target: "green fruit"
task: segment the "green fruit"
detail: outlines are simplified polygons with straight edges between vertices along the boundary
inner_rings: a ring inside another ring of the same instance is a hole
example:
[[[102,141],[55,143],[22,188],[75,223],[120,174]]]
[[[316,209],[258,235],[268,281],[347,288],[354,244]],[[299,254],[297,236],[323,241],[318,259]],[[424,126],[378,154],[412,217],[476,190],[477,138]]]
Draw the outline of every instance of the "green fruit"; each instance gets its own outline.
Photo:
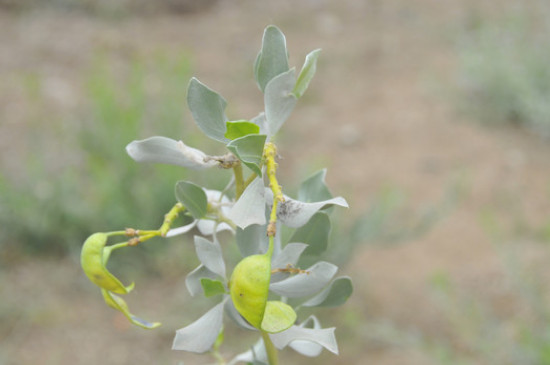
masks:
[[[269,255],[253,255],[245,258],[236,266],[230,280],[230,293],[235,307],[240,314],[254,327],[268,333],[275,333],[283,331],[289,328],[296,321],[296,313],[289,305],[280,301],[267,301],[268,297],[271,273],[271,259]]]
[[[105,263],[107,258],[104,252],[108,237],[108,235],[104,233],[94,233],[85,240],[81,252],[81,265],[83,270],[87,276],[93,283],[106,290],[119,294],[125,294],[133,289],[133,284],[126,287],[112,274],[105,268]]]
[[[236,309],[251,325],[259,329],[261,326],[267,301],[268,295],[271,272],[271,261],[269,257],[265,255],[253,255],[245,258],[236,265],[230,280],[230,294]]]

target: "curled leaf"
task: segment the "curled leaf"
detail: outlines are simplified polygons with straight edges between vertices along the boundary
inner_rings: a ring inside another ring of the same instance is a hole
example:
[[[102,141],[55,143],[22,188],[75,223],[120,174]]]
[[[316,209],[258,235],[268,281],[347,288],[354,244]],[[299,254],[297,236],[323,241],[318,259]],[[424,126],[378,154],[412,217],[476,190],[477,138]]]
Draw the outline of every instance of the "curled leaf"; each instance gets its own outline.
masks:
[[[296,98],[300,98],[307,89],[316,71],[316,66],[318,57],[321,51],[320,49],[316,49],[307,55],[303,66],[297,79],[296,83],[292,92]]]
[[[167,164],[180,166],[197,170],[215,166],[217,162],[207,159],[208,156],[203,152],[197,149],[188,146],[181,141],[177,141],[166,137],[158,136],[154,136],[143,140],[137,140],[132,142],[126,146],[126,151],[131,158],[138,162],[147,162]]]
[[[125,301],[120,297],[104,289],[101,289],[105,301],[109,306],[123,313],[127,318],[130,322],[140,327],[147,329],[153,329],[158,327],[162,324],[159,322],[149,322],[138,317],[130,313],[127,305]]]
[[[81,252],[81,267],[89,279],[95,284],[103,289],[119,294],[125,294],[129,292],[133,289],[134,285],[133,283],[128,286],[124,286],[113,274],[108,271],[105,265],[108,258],[105,247],[108,237],[108,235],[104,233],[94,233],[85,240]]]
[[[262,174],[261,167],[263,152],[266,139],[266,135],[255,134],[251,134],[232,140],[226,147],[244,164],[260,177]]]
[[[295,341],[306,341],[318,344],[337,355],[338,353],[338,347],[334,333],[335,328],[328,328],[324,329],[320,328],[304,328],[294,325],[285,331],[275,334],[270,334],[271,339],[276,348],[282,349]]]
[[[310,203],[304,202],[285,196],[285,201],[279,204],[277,208],[277,218],[285,225],[292,228],[297,228],[302,226],[307,223],[314,214],[326,206],[336,205],[348,208],[348,203],[343,197],[337,197],[327,200]],[[266,188],[265,193],[268,204],[272,200],[273,194],[269,188]]]
[[[290,277],[284,280],[271,284],[270,289],[274,292],[280,295],[292,298],[308,296],[316,293],[323,289],[331,280],[338,270],[337,266],[327,262],[319,262],[306,270],[308,273],[299,274]]]
[[[323,347],[319,344],[311,341],[303,340],[293,340],[289,345],[290,347],[304,356],[313,357],[319,356],[322,351]],[[312,315],[302,322],[298,327],[304,328],[321,329],[321,326],[319,321],[316,317]]]

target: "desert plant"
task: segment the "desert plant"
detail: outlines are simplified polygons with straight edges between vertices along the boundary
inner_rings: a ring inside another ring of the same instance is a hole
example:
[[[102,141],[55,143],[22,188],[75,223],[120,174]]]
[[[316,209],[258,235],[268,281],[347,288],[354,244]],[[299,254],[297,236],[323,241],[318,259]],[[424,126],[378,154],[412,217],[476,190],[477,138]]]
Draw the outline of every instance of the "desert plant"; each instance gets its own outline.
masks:
[[[125,285],[108,270],[106,265],[112,252],[121,248],[136,246],[154,237],[170,237],[196,230],[199,234],[194,237],[195,250],[201,264],[186,276],[186,286],[192,296],[218,297],[218,303],[199,319],[176,332],[172,349],[201,353],[209,352],[222,364],[226,363],[219,351],[224,335],[224,313],[239,327],[260,332],[260,339],[249,350],[236,356],[229,364],[240,362],[278,364],[278,350],[289,347],[306,356],[318,356],[324,348],[336,354],[338,350],[333,328],[323,328],[315,315],[303,318],[299,315],[302,308],[340,306],[352,293],[351,279],[345,276],[335,277],[338,266],[321,260],[304,269],[299,266],[318,258],[326,250],[330,231],[330,206],[348,206],[343,197],[333,197],[325,183],[326,170],[322,170],[301,183],[297,200],[285,195],[277,177],[278,153],[274,138],[307,88],[315,72],[320,50],[310,51],[298,76],[293,68],[289,68],[285,36],[276,26],[268,26],[264,32],[262,46],[254,66],[254,77],[264,95],[265,111],[250,120],[229,120],[225,114],[226,100],[194,77],[189,82],[187,100],[189,108],[198,127],[208,137],[225,145],[228,153],[214,157],[174,139],[158,136],[132,142],[126,148],[129,155],[138,162],[151,162],[175,165],[189,169],[203,170],[217,167],[232,171],[232,177],[223,191],[211,190],[189,181],[178,181],[175,187],[176,205],[166,214],[161,228],[154,230],[131,229],[93,234],[85,241],[81,253],[82,268],[91,281],[99,287],[107,304],[123,313],[133,324],[148,329],[158,327],[161,323],[145,321],[131,314],[126,303],[120,296],[130,292],[135,284]],[[237,247],[243,258],[236,264],[228,278],[225,258],[227,247],[220,245],[218,233],[225,230],[234,233]],[[288,240],[283,240],[280,233],[283,226],[292,230]],[[124,236],[122,242],[109,245],[108,240]],[[180,227],[172,228],[182,216],[185,221]]]

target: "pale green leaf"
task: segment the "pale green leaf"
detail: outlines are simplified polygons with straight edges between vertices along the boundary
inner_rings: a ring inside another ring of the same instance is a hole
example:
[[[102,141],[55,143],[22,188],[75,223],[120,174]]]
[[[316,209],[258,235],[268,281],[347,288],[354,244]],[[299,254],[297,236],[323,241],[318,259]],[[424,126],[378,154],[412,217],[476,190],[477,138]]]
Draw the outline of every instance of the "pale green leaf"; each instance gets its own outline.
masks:
[[[325,180],[327,169],[322,169],[311,176],[301,183],[297,196],[300,201],[308,203],[332,199],[332,195],[326,185]]]
[[[335,354],[338,354],[338,348],[334,332],[335,328],[325,328],[327,329],[319,328],[305,328],[295,325],[283,332],[275,334],[270,334],[271,339],[276,348],[281,349],[296,341],[307,341],[319,344],[328,350]]]
[[[302,242],[308,244],[308,248],[305,250],[304,255],[316,255],[322,253],[327,249],[331,227],[330,219],[326,213],[317,211],[305,225],[297,229],[291,237],[290,241],[295,242]]]
[[[330,283],[330,285],[314,297],[303,303],[302,306],[309,307],[335,307],[344,304],[353,292],[353,286],[350,277],[339,277]]]
[[[218,280],[214,280],[207,278],[202,278],[200,281],[202,286],[205,297],[209,297],[226,293],[226,290],[222,282]]]
[[[262,93],[270,80],[289,69],[288,62],[288,54],[286,46],[286,40],[284,35],[277,26],[270,25],[265,29],[262,41],[262,48],[256,60],[254,67],[254,72],[256,80]]]
[[[225,115],[225,111],[226,103],[225,99],[216,92],[206,86],[195,78],[192,78],[189,84],[187,98],[188,106],[197,125],[208,137],[225,143],[229,140],[225,137],[227,119]]]
[[[202,218],[206,215],[207,211],[207,207],[208,203],[206,194],[204,190],[197,185],[190,182],[184,181],[180,181],[176,183],[175,191],[176,199],[189,211],[194,218],[198,219]]]
[[[220,246],[216,239],[212,242],[200,236],[194,236],[194,242],[197,256],[201,262],[206,268],[215,273],[221,277],[225,279],[225,273],[226,269],[224,260],[222,255],[222,251]]]
[[[266,222],[265,213],[266,207],[264,193],[265,192],[263,180],[260,178],[256,178],[253,182],[249,184],[241,196],[227,214],[227,217],[240,228],[243,229],[253,224],[264,225]]]
[[[265,145],[266,135],[251,134],[243,137],[238,138],[230,142],[227,147],[237,158],[259,176],[262,176],[261,167],[264,145]]]
[[[292,69],[275,77],[266,86],[264,98],[266,120],[269,131],[269,136],[275,135],[290,115],[296,104],[297,100],[292,93],[295,82],[295,70]]]
[[[198,353],[203,353],[211,349],[219,335],[223,325],[223,315],[224,301],[222,301],[193,323],[176,331],[176,335],[173,342],[172,349],[175,350],[181,350]]]
[[[307,89],[316,71],[316,66],[318,57],[321,51],[320,49],[316,49],[307,55],[303,66],[298,77],[292,93],[296,98],[300,98]]]
[[[294,275],[284,280],[270,284],[270,290],[279,295],[291,298],[304,297],[315,294],[322,290],[332,279],[336,273],[338,269],[336,265],[326,262],[321,261],[306,270],[308,272]]]
[[[226,122],[226,126],[227,130],[225,134],[225,137],[232,140],[251,134],[258,134],[260,130],[260,126],[250,121],[244,120],[237,121],[230,121]]]
[[[264,315],[261,325],[261,329],[266,332],[271,333],[278,333],[283,331],[291,327],[295,323],[297,315],[293,308],[287,304],[280,301],[268,301],[265,308]]]

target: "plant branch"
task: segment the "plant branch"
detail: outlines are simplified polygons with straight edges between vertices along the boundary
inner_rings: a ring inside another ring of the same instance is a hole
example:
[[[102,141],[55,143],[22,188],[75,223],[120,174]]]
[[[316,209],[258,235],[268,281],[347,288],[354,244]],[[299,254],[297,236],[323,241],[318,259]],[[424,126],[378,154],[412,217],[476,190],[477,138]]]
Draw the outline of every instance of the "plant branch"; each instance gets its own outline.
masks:
[[[236,198],[237,200],[241,196],[244,190],[245,186],[244,187],[243,171],[241,163],[237,163],[233,165],[233,169],[235,178]]]
[[[261,333],[265,348],[268,360],[269,365],[277,365],[279,364],[278,359],[278,355],[277,350],[274,345],[270,339],[269,335],[267,332],[261,331]]]
[[[163,237],[165,237],[175,219],[178,217],[179,213],[184,212],[185,208],[182,204],[178,202],[173,207],[169,212],[165,215],[163,223],[159,229],[159,234]]]

